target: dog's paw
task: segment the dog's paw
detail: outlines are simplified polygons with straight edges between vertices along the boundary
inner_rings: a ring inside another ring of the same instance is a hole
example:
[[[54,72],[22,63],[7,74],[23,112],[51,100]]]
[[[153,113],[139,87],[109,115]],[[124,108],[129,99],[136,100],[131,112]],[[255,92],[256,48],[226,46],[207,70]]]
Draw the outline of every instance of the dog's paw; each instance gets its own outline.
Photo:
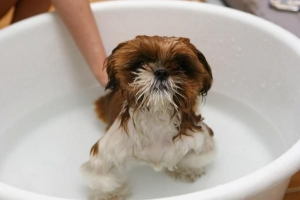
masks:
[[[178,180],[191,183],[194,182],[203,175],[205,174],[205,170],[203,169],[196,169],[182,168],[178,168],[173,171],[167,170],[167,174],[168,174],[175,179]]]
[[[92,190],[89,196],[89,200],[127,200],[131,194],[130,188],[126,184],[121,187],[111,192],[105,192],[97,190]]]

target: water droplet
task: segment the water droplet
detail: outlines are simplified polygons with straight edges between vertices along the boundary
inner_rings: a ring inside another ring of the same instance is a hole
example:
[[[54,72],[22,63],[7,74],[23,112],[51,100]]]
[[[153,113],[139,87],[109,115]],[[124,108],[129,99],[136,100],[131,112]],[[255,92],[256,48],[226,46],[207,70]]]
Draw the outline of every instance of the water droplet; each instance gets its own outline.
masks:
[[[237,82],[233,79],[232,82],[233,83]]]
[[[260,86],[263,88],[267,87],[266,86],[264,83]]]

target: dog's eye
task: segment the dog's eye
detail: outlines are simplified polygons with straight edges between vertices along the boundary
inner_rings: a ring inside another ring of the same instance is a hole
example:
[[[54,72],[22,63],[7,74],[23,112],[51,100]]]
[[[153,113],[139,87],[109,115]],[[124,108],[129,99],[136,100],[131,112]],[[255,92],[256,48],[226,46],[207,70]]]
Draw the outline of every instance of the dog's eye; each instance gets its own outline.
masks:
[[[143,61],[139,61],[141,62],[137,62],[135,66],[137,68],[142,68],[145,64],[145,62]]]
[[[145,64],[146,63],[142,61],[139,63],[139,67],[143,67]]]
[[[145,64],[145,62],[143,61],[138,61],[140,62],[136,62],[132,64],[131,63],[131,68],[132,70],[136,70],[142,68]]]
[[[184,71],[184,69],[182,65],[179,65],[177,69],[177,70],[182,71]]]

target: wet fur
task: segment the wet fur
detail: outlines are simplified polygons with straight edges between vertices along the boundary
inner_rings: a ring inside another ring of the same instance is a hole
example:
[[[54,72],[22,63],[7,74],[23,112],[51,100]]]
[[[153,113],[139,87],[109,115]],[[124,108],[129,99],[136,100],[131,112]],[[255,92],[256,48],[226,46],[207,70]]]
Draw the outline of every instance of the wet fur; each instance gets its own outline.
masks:
[[[141,164],[149,164],[156,170],[166,169],[169,175],[177,179],[191,183],[204,174],[204,167],[211,162],[214,154],[213,130],[205,124],[202,117],[197,111],[201,98],[206,95],[213,81],[211,69],[204,56],[187,38],[137,36],[135,39],[119,44],[107,59],[105,64],[109,78],[109,82],[106,87],[110,92],[95,102],[97,116],[107,124],[107,133],[91,149],[89,161],[82,166],[82,171],[85,175],[92,190],[91,199],[125,199],[130,193],[123,172],[129,168]],[[159,69],[167,70],[169,76],[167,80],[158,82],[153,73]]]

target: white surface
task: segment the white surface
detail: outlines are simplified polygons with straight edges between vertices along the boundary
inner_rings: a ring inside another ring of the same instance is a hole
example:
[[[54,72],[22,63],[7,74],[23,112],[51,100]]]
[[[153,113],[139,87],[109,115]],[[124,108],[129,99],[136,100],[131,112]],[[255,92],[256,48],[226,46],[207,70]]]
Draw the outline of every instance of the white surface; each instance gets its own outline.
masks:
[[[104,132],[104,126],[97,118],[92,103],[98,96],[100,88],[90,88],[73,94],[66,95],[39,108],[31,113],[15,124],[13,129],[7,131],[2,141],[10,146],[0,146],[0,152],[7,152],[1,156],[0,180],[8,184],[37,193],[68,198],[85,198],[87,194],[87,189],[78,172],[80,165],[88,159],[88,153],[90,148]],[[265,118],[243,104],[223,95],[212,92],[207,100],[207,104],[203,107],[203,113],[208,123],[213,127],[218,149],[217,157],[213,165],[208,168],[207,174],[194,184],[179,183],[175,181],[162,172],[158,173],[147,167],[142,167],[132,170],[129,175],[130,183],[134,192],[133,199],[156,198],[178,195],[196,191],[216,186],[238,178],[264,166],[277,157],[281,150],[282,142],[278,131]],[[223,100],[221,105],[219,99]]]
[[[208,169],[208,173],[194,185],[187,185],[169,180],[167,176],[154,173],[148,169],[141,169],[131,172],[132,183],[136,200],[143,197],[164,197],[192,192],[183,196],[169,197],[173,199],[229,199],[252,198],[256,195],[270,197],[276,187],[277,194],[285,190],[287,179],[300,168],[300,147],[297,123],[300,118],[300,95],[298,74],[300,74],[300,43],[297,38],[276,26],[247,14],[219,7],[202,4],[182,2],[121,2],[94,4],[95,15],[108,53],[119,43],[140,34],[190,37],[192,41],[206,56],[213,69],[214,84],[203,110],[204,116],[216,133],[219,151],[216,162]],[[48,14],[16,24],[0,32],[0,117],[1,121],[0,136],[0,186],[0,199],[54,199],[49,196],[40,196],[35,193],[60,197],[83,197],[88,191],[77,172],[80,163],[88,157],[89,148],[98,139],[98,131],[102,129],[92,110],[92,101],[101,94],[102,90],[95,87],[96,83],[75,46],[56,16]],[[6,184],[25,189],[20,190]],[[152,189],[143,192],[147,187]]]

